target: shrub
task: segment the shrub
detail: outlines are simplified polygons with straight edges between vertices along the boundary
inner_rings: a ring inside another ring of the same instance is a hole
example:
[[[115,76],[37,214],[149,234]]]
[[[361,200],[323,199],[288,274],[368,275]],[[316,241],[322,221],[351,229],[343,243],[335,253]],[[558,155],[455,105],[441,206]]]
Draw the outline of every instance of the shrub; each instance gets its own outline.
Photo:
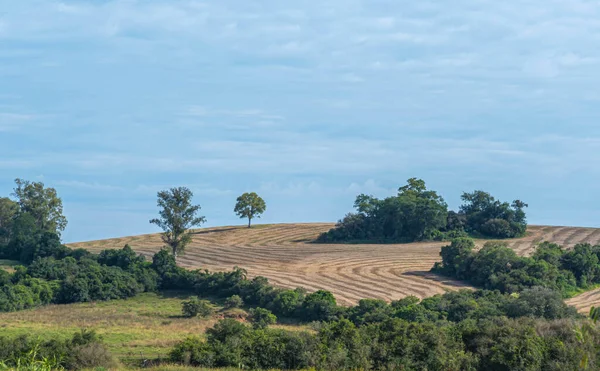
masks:
[[[335,298],[331,292],[323,290],[319,290],[306,296],[302,305],[302,316],[305,321],[318,321],[331,320],[335,316],[337,307]]]
[[[266,328],[270,325],[275,324],[278,318],[270,311],[266,309],[258,307],[259,308],[254,308],[250,310],[251,320],[254,328],[258,329],[262,328]]]
[[[233,295],[226,299],[224,303],[224,307],[229,309],[234,308],[238,308],[242,306],[243,306],[243,302],[242,298],[238,295]]]
[[[283,290],[279,292],[275,297],[271,304],[270,308],[277,314],[286,317],[290,317],[295,314],[305,298],[305,291],[302,289],[297,289],[295,290]]]
[[[187,301],[182,302],[182,311],[184,316],[189,317],[197,317],[195,316],[207,317],[211,315],[214,310],[209,301],[205,300],[201,300],[196,297],[192,297]]]
[[[69,369],[78,370],[90,368],[111,368],[116,366],[116,362],[105,345],[98,343],[89,343],[91,344],[82,345],[74,348],[71,352],[67,366]]]

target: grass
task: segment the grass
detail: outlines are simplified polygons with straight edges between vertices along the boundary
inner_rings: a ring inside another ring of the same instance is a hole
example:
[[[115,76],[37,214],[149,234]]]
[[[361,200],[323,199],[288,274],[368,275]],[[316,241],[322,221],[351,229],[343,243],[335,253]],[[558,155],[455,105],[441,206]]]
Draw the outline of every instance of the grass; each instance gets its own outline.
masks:
[[[573,290],[570,290],[565,293],[565,299],[569,299],[584,293],[600,288],[600,283],[596,284],[589,285],[585,288],[579,287]]]
[[[9,313],[0,313],[0,333],[4,336],[14,337],[21,335],[29,335],[42,339],[66,339],[82,328],[94,329],[104,340],[112,354],[124,362],[128,363],[145,359],[164,358],[175,343],[191,335],[203,335],[206,329],[213,326],[218,320],[227,316],[242,318],[247,314],[243,309],[224,310],[220,305],[215,304],[216,313],[211,318],[184,318],[181,314],[181,302],[189,296],[171,291],[170,293],[145,293],[130,299],[102,302],[47,306],[35,309]],[[292,324],[274,326],[289,329],[303,328]]]
[[[14,267],[21,264],[23,264],[18,261],[12,260],[0,259],[0,269],[3,269],[9,272],[10,273],[14,272]]]

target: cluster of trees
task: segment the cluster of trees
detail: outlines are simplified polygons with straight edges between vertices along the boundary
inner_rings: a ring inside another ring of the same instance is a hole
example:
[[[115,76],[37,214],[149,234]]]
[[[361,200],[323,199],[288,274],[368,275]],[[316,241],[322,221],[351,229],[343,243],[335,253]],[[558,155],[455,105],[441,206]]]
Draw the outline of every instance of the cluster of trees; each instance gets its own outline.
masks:
[[[15,272],[11,274],[0,269],[0,311],[14,311],[52,303],[61,304],[102,300],[121,299],[131,297],[145,291],[154,291],[158,289],[159,276],[149,263],[141,256],[139,256],[127,245],[121,250],[107,250],[98,255],[78,250],[73,250],[61,245],[57,252],[46,250],[53,255],[49,257],[38,257],[27,267],[17,266]],[[58,254],[65,255],[58,258]]]
[[[458,212],[450,211],[444,199],[434,191],[428,190],[423,179],[410,178],[405,186],[399,188],[398,195],[380,199],[364,194],[357,196],[354,205],[357,212],[348,214],[337,223],[336,227],[320,236],[318,242],[363,241],[388,242],[407,242],[427,240],[442,240],[455,238],[469,234],[495,238],[507,238],[521,236],[525,233],[527,225],[524,209],[528,205],[516,199],[512,204],[498,201],[488,193],[481,191],[462,194],[463,203]]]
[[[588,342],[582,343],[577,336],[573,322],[566,320],[548,322],[527,318],[511,319],[504,317],[489,317],[484,319],[467,319],[458,323],[448,322],[410,322],[397,318],[388,318],[358,326],[349,319],[340,319],[320,325],[316,333],[250,327],[231,319],[222,320],[206,332],[206,340],[195,337],[188,338],[176,345],[170,353],[171,361],[190,365],[206,367],[231,367],[253,369],[302,369],[345,370],[356,369],[371,370],[576,370],[585,361],[590,370],[599,366],[597,361],[599,333],[595,331],[589,334]]]
[[[452,241],[450,245],[441,248],[442,262],[435,265],[433,271],[452,277],[468,281],[477,286],[509,293],[519,292],[526,288],[536,286],[548,287],[561,293],[565,298],[572,294],[600,283],[600,245],[594,246],[587,244],[578,244],[573,249],[567,250],[556,244],[547,242],[541,243],[530,257],[521,257],[503,243],[499,242],[487,242],[479,252],[474,252],[474,242],[468,238],[460,238]]]
[[[60,234],[66,227],[67,221],[63,214],[62,202],[54,188],[46,188],[42,182],[31,182],[16,178],[16,187],[12,195],[15,199],[4,197],[0,198],[0,258],[18,260],[29,264],[36,256],[49,256],[48,250],[56,251],[60,244]]]

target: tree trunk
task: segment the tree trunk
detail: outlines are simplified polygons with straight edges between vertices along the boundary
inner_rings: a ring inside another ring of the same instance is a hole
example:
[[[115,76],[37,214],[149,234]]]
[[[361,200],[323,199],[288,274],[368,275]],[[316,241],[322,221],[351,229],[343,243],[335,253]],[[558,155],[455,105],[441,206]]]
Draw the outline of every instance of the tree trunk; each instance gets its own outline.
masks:
[[[172,253],[173,251],[173,256],[176,264],[177,262],[177,252],[176,248],[173,248]]]
[[[248,228],[251,228],[251,219],[249,216],[248,221]]]

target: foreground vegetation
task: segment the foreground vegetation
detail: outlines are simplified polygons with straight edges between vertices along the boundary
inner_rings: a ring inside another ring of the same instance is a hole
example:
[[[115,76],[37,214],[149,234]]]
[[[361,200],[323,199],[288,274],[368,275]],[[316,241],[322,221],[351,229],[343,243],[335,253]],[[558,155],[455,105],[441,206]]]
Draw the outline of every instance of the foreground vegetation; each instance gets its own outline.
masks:
[[[0,323],[4,324],[1,335],[11,338],[27,335],[34,339],[45,340],[66,340],[83,328],[93,329],[102,338],[110,353],[126,364],[139,365],[143,359],[166,359],[170,350],[178,341],[187,336],[201,336],[207,328],[211,327],[220,319],[230,317],[244,321],[248,313],[243,309],[234,308],[230,309],[224,308],[224,300],[210,300],[214,312],[208,317],[184,317],[182,311],[182,301],[189,299],[190,293],[166,291],[159,293],[144,293],[128,299],[60,305],[50,305],[34,309],[0,314]],[[309,328],[306,326],[279,324],[274,327],[295,331]]]

